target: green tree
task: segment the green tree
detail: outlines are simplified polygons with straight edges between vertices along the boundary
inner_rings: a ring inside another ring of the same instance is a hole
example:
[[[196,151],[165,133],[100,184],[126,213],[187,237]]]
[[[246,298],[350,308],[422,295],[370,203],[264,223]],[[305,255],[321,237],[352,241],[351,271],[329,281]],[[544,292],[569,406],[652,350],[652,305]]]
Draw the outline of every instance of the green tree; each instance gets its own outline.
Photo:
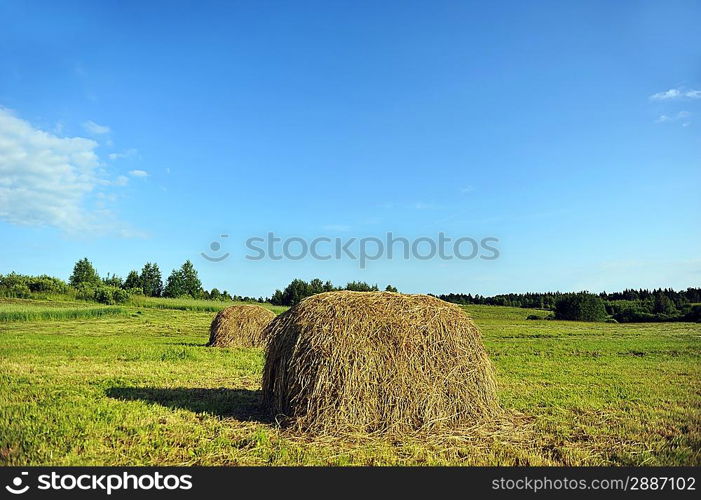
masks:
[[[71,276],[69,282],[71,286],[76,287],[82,284],[97,286],[101,283],[101,279],[92,264],[86,257],[76,262]]]
[[[311,295],[309,284],[300,279],[294,279],[286,288],[282,293],[283,299],[282,301],[284,305],[292,306],[298,303],[305,298]]]
[[[603,299],[597,296],[586,292],[581,293],[563,295],[557,302],[555,306],[555,317],[558,319],[580,321],[605,321],[608,317]]]
[[[123,279],[115,274],[110,275],[108,272],[108,275],[102,280],[105,285],[113,287],[117,287],[119,288],[123,287]]]
[[[386,288],[385,287],[385,291],[390,292],[398,293],[398,289],[397,288],[393,286],[388,284]]]
[[[195,298],[200,297],[202,290],[202,284],[194,267],[195,266],[188,260],[182,265],[181,270],[185,289],[187,294]]]
[[[308,293],[311,295],[322,293],[326,291],[323,283],[320,279],[316,278],[310,281],[308,288]]]
[[[142,269],[140,277],[140,282],[145,296],[160,297],[163,292],[163,284],[160,270],[157,264],[153,263],[147,262]]]
[[[377,285],[370,285],[364,282],[358,282],[354,281],[347,284],[346,290],[353,291],[369,292],[370,291],[377,291],[379,290]]]
[[[273,293],[273,294],[270,299],[270,303],[274,305],[285,305],[284,302],[284,295],[282,291],[278,289]]]
[[[164,292],[164,295],[168,297],[178,297],[188,295],[194,298],[199,298],[203,295],[202,285],[194,266],[188,259],[179,269],[173,270],[171,274],[168,278]]]
[[[183,278],[181,270],[177,269],[172,271],[168,278],[165,286],[163,295],[167,297],[174,298],[186,295],[187,293],[185,290]]]
[[[143,289],[142,286],[141,279],[138,272],[135,270],[131,270],[127,276],[126,280],[124,281],[123,288],[126,289],[131,289],[136,288]]]
[[[672,300],[666,295],[661,292],[655,293],[652,310],[654,314],[674,315],[678,314],[677,308]]]

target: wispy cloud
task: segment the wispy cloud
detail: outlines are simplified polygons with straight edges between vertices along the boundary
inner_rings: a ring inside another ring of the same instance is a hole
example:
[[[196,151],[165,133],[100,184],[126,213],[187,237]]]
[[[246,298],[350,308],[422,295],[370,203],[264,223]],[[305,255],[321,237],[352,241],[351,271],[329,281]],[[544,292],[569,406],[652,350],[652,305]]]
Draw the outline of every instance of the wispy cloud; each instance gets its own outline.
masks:
[[[72,234],[116,233],[126,236],[129,232],[125,227],[110,211],[97,207],[87,208],[89,199],[99,188],[109,185],[123,185],[125,179],[110,181],[101,169],[100,159],[95,151],[99,144],[94,140],[80,137],[64,138],[34,127],[28,122],[17,117],[7,109],[0,108],[0,219],[13,224],[21,225],[50,226]]]
[[[120,175],[111,184],[115,186],[125,186],[127,185],[129,180],[127,176],[121,175]]]
[[[691,123],[690,121],[691,113],[687,111],[681,111],[675,114],[663,114],[658,117],[656,121],[657,123],[674,122],[681,122],[682,126],[687,126]]]
[[[144,170],[140,170],[136,169],[137,170],[132,170],[127,173],[133,177],[137,177],[144,178],[149,176],[148,172]]]
[[[650,100],[657,101],[664,101],[682,99],[701,99],[701,90],[685,89],[677,88],[673,88],[665,91],[659,92],[654,94],[649,97]]]
[[[111,128],[105,125],[100,125],[91,120],[83,123],[83,127],[89,134],[96,135],[103,135],[111,133]]]
[[[470,185],[468,185],[461,188],[460,191],[463,194],[468,194],[474,192],[475,190],[474,186]]]
[[[120,153],[110,153],[107,157],[111,160],[125,159],[130,158],[134,158],[138,156],[138,150],[132,148]]]

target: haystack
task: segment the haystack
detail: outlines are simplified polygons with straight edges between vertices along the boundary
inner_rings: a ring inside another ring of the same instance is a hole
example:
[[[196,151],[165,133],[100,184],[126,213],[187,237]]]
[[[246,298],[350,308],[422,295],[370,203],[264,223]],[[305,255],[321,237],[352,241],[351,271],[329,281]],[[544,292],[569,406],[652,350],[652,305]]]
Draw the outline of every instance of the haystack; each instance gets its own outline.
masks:
[[[266,329],[269,340],[263,377],[263,394],[265,402],[276,417],[298,429],[317,434],[342,434],[358,432],[401,433],[416,431],[429,431],[473,425],[499,413],[491,364],[484,349],[478,328],[459,307],[430,296],[401,294],[386,292],[360,292],[340,291],[320,294],[308,298],[275,319]]]
[[[262,347],[265,343],[263,330],[276,315],[271,311],[257,305],[233,305],[219,312],[211,323],[210,330],[210,338],[208,346],[221,347]]]

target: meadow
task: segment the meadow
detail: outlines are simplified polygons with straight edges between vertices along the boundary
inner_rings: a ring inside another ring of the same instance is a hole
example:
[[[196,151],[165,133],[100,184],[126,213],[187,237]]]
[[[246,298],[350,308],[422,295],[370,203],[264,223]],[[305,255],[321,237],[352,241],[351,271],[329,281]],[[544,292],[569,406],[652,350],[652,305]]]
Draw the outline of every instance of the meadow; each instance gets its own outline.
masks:
[[[484,343],[496,369],[500,403],[508,411],[509,419],[454,436],[409,435],[400,440],[371,436],[319,438],[293,434],[278,427],[259,407],[263,353],[258,349],[207,348],[208,328],[215,312],[227,304],[208,301],[138,298],[116,308],[77,301],[0,299],[0,465],[701,465],[701,323],[615,324],[525,320],[534,310],[494,306],[464,306],[483,332]],[[285,308],[267,306],[278,313]]]

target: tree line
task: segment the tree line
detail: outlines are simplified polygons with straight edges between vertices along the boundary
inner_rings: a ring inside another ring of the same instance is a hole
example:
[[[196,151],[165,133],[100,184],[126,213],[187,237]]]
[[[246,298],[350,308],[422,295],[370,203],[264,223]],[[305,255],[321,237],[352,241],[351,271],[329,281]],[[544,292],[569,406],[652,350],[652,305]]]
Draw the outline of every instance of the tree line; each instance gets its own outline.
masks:
[[[690,321],[701,321],[701,288],[690,287],[685,290],[677,291],[670,288],[662,289],[629,289],[619,292],[593,294],[586,292],[573,293],[551,292],[542,293],[502,294],[489,297],[467,294],[446,294],[437,296],[443,300],[461,305],[476,304],[506,306],[539,309],[553,312],[552,318],[602,321],[608,319],[620,322]],[[540,316],[532,315],[534,319]]]
[[[335,286],[329,281],[324,282],[316,277],[309,282],[299,279],[295,279],[283,290],[276,290],[268,301],[275,305],[291,306],[296,304],[305,298],[319,293],[344,290],[364,292],[379,291],[377,284],[371,285],[367,283],[359,281],[354,281],[350,282],[344,287]],[[384,291],[397,292],[397,288],[388,284]]]
[[[203,288],[197,271],[191,261],[187,260],[178,268],[172,270],[164,283],[158,263],[147,262],[140,271],[131,270],[124,279],[112,273],[101,278],[93,264],[86,257],[76,262],[68,282],[47,275],[31,276],[14,273],[0,276],[0,296],[29,298],[34,294],[74,294],[76,298],[110,304],[125,302],[132,295],[175,298],[188,297],[195,299],[258,302],[266,302],[276,305],[293,306],[305,298],[319,293],[341,290],[368,292],[381,290],[377,285],[354,280],[341,287],[315,277],[310,282],[295,278],[284,289],[275,291],[270,298],[241,296],[213,288],[209,291]],[[690,287],[685,290],[661,289],[627,289],[620,292],[605,292],[593,294],[587,292],[569,293],[558,292],[501,294],[489,297],[477,294],[451,293],[436,296],[443,300],[461,305],[492,305],[535,309],[545,311],[546,315],[532,314],[528,319],[567,319],[587,321],[648,322],[657,321],[701,321],[701,288]],[[384,291],[397,292],[397,287],[386,285]]]

